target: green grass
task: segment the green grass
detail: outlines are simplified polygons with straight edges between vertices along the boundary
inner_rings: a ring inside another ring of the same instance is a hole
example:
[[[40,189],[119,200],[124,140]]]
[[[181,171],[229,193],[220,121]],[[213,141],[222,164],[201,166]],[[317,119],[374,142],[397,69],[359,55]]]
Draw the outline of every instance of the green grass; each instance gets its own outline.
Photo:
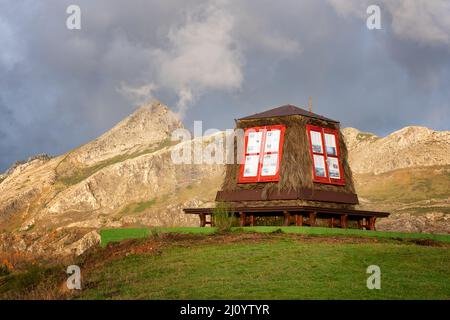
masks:
[[[364,133],[362,132],[357,134],[356,138],[358,141],[362,141],[370,139],[376,140],[380,139],[380,138],[370,133]]]
[[[155,204],[157,200],[153,199],[152,200],[141,202],[140,201],[134,209],[134,212],[137,213],[141,212],[149,208]]]
[[[101,242],[100,241],[101,246],[105,246],[111,242],[119,242],[128,239],[133,239],[146,238],[150,234],[150,230],[147,228],[121,228],[119,229],[104,229],[100,230]]]
[[[101,246],[105,246],[111,242],[119,242],[124,240],[133,239],[139,239],[148,237],[152,233],[167,233],[194,234],[211,234],[216,232],[215,228],[186,227],[174,228],[169,228],[158,227],[154,228],[126,228],[104,229],[100,230],[101,242]]]
[[[123,216],[135,213],[140,213],[150,208],[156,204],[156,199],[150,199],[152,200],[133,203],[129,204],[120,211],[119,216]]]
[[[290,233],[323,236],[337,236],[374,237],[382,239],[428,239],[450,243],[450,235],[438,234],[414,233],[389,232],[383,231],[371,231],[355,229],[326,228],[316,227],[276,227],[269,226],[265,227],[257,227],[231,228],[232,232],[257,232],[268,233],[275,232],[280,230],[285,233]],[[110,242],[117,242],[128,239],[144,238],[151,234],[151,231],[158,233],[166,233],[197,234],[211,234],[217,232],[216,228],[185,227],[173,228],[165,228],[160,227],[156,228],[128,228],[106,229],[100,231],[101,239],[101,245],[105,246]]]
[[[28,295],[35,293],[36,288],[41,286],[42,284],[47,285],[50,283],[58,285],[61,280],[60,275],[62,274],[64,280],[64,271],[57,267],[45,267],[34,265],[27,270],[18,272],[9,272],[5,275],[0,275],[0,299],[22,299]],[[46,290],[41,293],[43,297],[50,299],[50,291]]]
[[[57,175],[57,182],[61,182],[64,185],[69,186],[74,185],[80,182],[102,169],[113,164],[127,160],[137,156],[138,155],[133,155],[123,154],[100,162],[95,165],[87,167],[79,168],[73,171],[66,175],[67,174]]]
[[[272,232],[278,229],[286,233],[296,233],[312,235],[335,236],[345,236],[368,237],[373,237],[385,239],[428,239],[450,243],[450,235],[440,234],[414,233],[391,232],[385,231],[372,231],[356,229],[325,228],[317,227],[269,227],[249,227],[243,228],[247,231],[260,232]]]
[[[450,277],[449,273],[450,251],[447,247],[429,247],[389,242],[371,243],[328,243],[313,241],[302,241],[298,238],[275,235],[267,239],[254,242],[203,243],[197,245],[194,240],[190,246],[171,246],[163,250],[161,254],[131,255],[108,263],[87,276],[86,281],[91,284],[77,297],[84,299],[450,299]],[[381,290],[369,290],[366,286],[367,275],[366,270],[369,265],[378,265],[381,269]]]

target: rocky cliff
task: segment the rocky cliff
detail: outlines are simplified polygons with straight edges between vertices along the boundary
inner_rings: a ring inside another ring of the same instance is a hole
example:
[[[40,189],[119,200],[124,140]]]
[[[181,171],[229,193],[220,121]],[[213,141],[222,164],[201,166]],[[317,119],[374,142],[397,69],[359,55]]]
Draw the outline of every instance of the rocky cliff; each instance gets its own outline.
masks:
[[[344,134],[349,152],[349,160],[353,172],[358,174],[369,173],[378,174],[404,168],[425,167],[446,165],[450,165],[450,131],[445,131],[439,132],[424,127],[410,126],[394,132],[386,137],[379,137],[373,134],[359,131],[353,128],[346,128],[342,130]]]

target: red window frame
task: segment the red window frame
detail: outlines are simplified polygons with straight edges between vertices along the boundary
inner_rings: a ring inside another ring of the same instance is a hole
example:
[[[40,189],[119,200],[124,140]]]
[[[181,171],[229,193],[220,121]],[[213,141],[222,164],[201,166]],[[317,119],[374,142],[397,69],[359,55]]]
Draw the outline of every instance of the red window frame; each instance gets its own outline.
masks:
[[[338,130],[337,130],[310,125],[306,126],[309,142],[310,152],[312,163],[312,167],[313,181],[321,183],[339,185],[345,185],[344,173],[343,171],[340,150],[340,143],[339,139]],[[314,163],[314,155],[324,156],[326,177],[317,176]],[[328,155],[327,153],[325,139],[325,134],[329,134],[335,136],[336,150],[336,156]],[[329,175],[328,158],[336,158],[338,162],[340,178],[338,179],[330,177]],[[319,132],[321,136],[322,148],[322,153],[313,151],[312,144],[311,131]]]
[[[244,163],[241,163],[239,172],[238,183],[246,183],[269,182],[275,182],[279,181],[280,167],[282,156],[284,140],[285,126],[283,125],[272,125],[268,126],[263,126],[247,128],[245,129],[244,140],[244,155],[243,157]],[[278,158],[277,167],[275,175],[267,176],[262,176],[261,174],[263,163],[264,155],[269,154],[275,154],[278,153]],[[280,138],[278,150],[277,152],[265,152],[265,145],[267,132],[272,130],[280,130]],[[259,155],[258,164],[257,175],[253,177],[244,177],[245,160],[247,155]],[[261,143],[260,149],[258,153],[247,153],[248,140],[248,136],[250,132],[262,132]]]

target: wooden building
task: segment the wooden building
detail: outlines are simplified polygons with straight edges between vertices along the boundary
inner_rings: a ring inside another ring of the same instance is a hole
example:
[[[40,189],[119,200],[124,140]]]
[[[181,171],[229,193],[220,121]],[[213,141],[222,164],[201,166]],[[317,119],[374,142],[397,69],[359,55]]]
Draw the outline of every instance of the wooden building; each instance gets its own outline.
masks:
[[[284,225],[317,225],[319,219],[328,226],[346,228],[352,225],[361,228],[375,230],[375,222],[378,217],[386,217],[390,213],[359,210],[355,209],[359,202],[355,190],[350,167],[348,163],[346,145],[340,130],[339,122],[291,105],[283,106],[236,120],[236,128],[244,130],[244,150],[237,150],[238,144],[235,140],[235,152],[241,152],[243,157],[241,163],[228,164],[221,190],[217,192],[216,201],[225,202],[227,206],[235,215],[239,216],[241,225],[254,225],[256,216],[280,215],[284,217]],[[183,210],[188,214],[199,214],[201,227],[212,223],[206,219],[214,212],[214,208],[188,208]]]

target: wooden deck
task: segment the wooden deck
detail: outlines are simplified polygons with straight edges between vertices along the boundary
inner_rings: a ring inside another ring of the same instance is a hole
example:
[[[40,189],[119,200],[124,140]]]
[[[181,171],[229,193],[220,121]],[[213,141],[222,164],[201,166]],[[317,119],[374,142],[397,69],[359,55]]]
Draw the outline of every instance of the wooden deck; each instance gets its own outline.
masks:
[[[377,218],[390,216],[388,212],[383,212],[347,209],[324,207],[302,206],[270,206],[266,207],[240,207],[229,210],[236,215],[240,220],[240,226],[253,226],[256,216],[284,216],[284,226],[296,225],[297,226],[317,226],[316,219],[326,219],[329,227],[333,227],[348,228],[348,221],[356,221],[359,229],[375,230],[375,223]],[[200,226],[204,227],[208,224],[213,226],[213,217],[214,208],[184,208],[185,214],[195,214],[199,215],[200,221]],[[207,218],[209,215],[209,221]]]

